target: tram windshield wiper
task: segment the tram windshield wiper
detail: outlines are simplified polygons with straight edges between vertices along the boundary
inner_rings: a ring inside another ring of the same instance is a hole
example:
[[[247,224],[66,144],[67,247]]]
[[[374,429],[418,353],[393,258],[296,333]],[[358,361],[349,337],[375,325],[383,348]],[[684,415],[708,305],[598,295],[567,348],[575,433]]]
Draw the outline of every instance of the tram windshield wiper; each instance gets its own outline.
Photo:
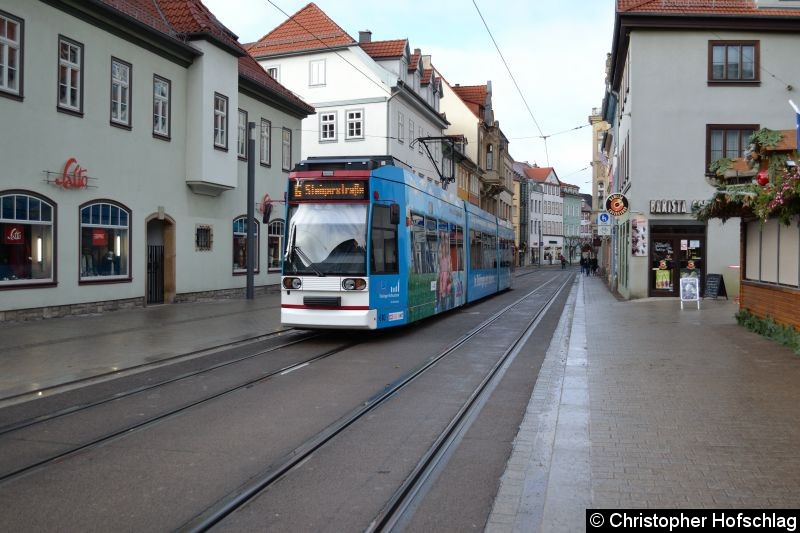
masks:
[[[325,274],[318,269],[306,254],[302,251],[300,247],[294,244],[293,250],[304,262],[308,263],[309,268],[310,268],[315,272],[318,277],[325,277]]]

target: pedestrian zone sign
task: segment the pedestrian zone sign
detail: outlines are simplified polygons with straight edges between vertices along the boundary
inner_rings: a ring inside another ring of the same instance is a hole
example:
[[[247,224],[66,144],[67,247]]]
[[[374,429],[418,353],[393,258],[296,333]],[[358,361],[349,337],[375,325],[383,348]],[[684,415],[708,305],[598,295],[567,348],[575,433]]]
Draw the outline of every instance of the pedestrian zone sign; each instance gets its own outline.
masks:
[[[605,213],[599,213],[598,216],[598,225],[609,225],[610,223],[610,215],[611,214],[603,212]]]

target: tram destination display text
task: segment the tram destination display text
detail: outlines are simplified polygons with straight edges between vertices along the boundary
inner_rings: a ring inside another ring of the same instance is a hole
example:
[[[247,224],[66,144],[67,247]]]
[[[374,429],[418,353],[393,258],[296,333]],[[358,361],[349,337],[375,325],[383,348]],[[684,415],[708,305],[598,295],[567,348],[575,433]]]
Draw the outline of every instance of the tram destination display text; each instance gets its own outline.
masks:
[[[296,181],[291,181],[289,195],[291,201],[314,200],[368,200],[368,182],[365,180],[298,180]]]

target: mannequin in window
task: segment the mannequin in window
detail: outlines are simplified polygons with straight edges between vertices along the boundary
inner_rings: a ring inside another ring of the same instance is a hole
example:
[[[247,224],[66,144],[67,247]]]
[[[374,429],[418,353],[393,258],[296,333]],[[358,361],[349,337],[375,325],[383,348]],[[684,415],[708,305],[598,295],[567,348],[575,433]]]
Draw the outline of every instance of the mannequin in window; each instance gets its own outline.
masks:
[[[84,247],[82,252],[81,265],[81,276],[91,276],[96,275],[94,268],[94,263],[92,255],[90,251],[87,247]]]

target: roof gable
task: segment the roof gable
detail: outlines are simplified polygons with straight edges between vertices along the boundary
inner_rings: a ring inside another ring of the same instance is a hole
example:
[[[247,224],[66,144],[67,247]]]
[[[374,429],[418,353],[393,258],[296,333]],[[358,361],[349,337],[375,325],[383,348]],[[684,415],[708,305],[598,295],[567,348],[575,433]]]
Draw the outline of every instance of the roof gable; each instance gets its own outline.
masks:
[[[256,57],[261,57],[288,52],[307,51],[353,45],[357,42],[322,11],[313,1],[297,12],[256,42],[247,45],[247,51]]]

